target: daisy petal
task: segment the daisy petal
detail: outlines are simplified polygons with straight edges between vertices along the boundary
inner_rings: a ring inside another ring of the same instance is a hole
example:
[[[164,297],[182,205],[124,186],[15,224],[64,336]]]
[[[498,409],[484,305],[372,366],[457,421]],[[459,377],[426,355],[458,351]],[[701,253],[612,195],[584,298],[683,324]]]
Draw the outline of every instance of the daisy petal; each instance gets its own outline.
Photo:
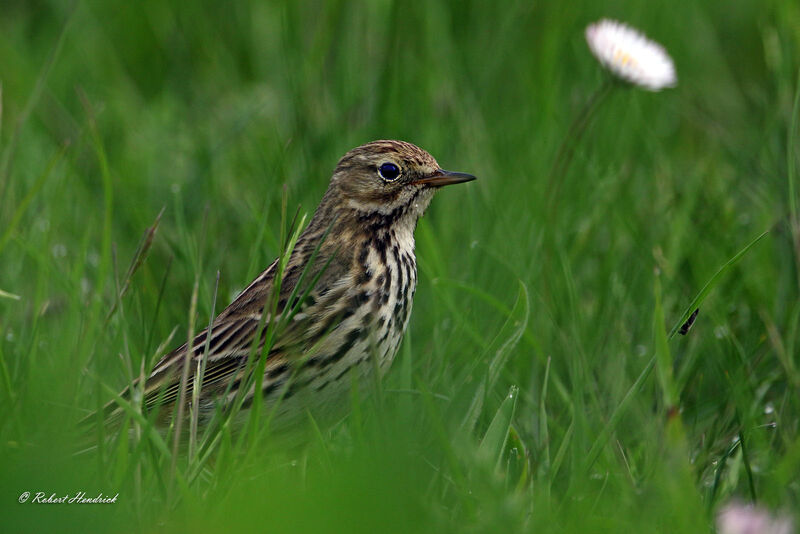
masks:
[[[673,61],[663,47],[636,30],[620,22],[607,19],[603,19],[587,27],[585,34],[588,45],[592,53],[605,68],[620,79],[648,90],[657,91],[678,84]]]

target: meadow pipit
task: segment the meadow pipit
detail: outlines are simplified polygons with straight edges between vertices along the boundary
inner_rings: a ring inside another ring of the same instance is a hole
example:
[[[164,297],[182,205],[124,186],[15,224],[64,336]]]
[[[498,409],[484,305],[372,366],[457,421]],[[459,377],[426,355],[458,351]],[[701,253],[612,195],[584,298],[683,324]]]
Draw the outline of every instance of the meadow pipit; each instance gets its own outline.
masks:
[[[169,418],[180,396],[181,377],[186,359],[191,357],[187,384],[190,390],[200,362],[207,350],[207,361],[199,394],[199,421],[208,420],[217,408],[229,406],[238,396],[243,409],[251,405],[258,387],[263,400],[275,408],[276,421],[288,421],[309,411],[318,415],[332,410],[347,393],[354,380],[363,383],[386,372],[395,356],[408,323],[417,280],[414,233],[418,221],[438,187],[474,180],[472,175],[442,170],[430,153],[403,141],[380,140],[355,148],[341,158],[317,210],[289,256],[279,284],[275,284],[280,260],[275,260],[191,343],[173,350],[158,362],[143,387],[143,407],[149,411],[157,407],[161,422]],[[262,374],[254,377],[253,369],[267,339],[269,343]],[[106,408],[106,416],[116,416],[122,412],[113,402]]]

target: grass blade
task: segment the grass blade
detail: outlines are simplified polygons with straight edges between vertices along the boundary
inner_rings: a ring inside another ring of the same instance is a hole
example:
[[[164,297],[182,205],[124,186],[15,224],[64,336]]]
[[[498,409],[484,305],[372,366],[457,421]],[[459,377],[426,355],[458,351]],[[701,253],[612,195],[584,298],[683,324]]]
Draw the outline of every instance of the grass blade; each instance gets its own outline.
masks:
[[[798,212],[798,205],[796,175],[797,153],[795,147],[800,109],[800,69],[798,74],[791,119],[787,142],[787,172],[788,192],[792,235],[795,243],[798,243],[797,238],[800,233],[800,215]],[[796,261],[800,261],[800,251],[796,248],[795,252],[796,256]]]
[[[204,349],[203,356],[197,363],[197,367],[194,376],[192,392],[192,402],[189,445],[189,454],[190,464],[194,459],[195,448],[197,436],[199,415],[199,399],[208,358],[213,331],[212,329],[215,316],[216,304],[220,275],[220,271],[217,271],[212,303]]]
[[[642,371],[614,410],[598,436],[595,440],[586,456],[585,470],[591,469],[615,428],[635,397],[643,388],[644,384],[655,366],[657,357],[655,354],[647,363]],[[717,270],[693,300],[684,313],[675,324],[670,332],[668,339],[672,339],[695,309],[699,308],[702,303],[710,292],[721,280],[724,274],[736,264],[752,247],[768,234],[768,229],[757,236]]]
[[[670,331],[668,338],[671,340],[679,331],[681,327],[689,318],[696,309],[700,308],[702,303],[710,292],[719,282],[729,269],[731,269],[747,252],[765,236],[770,233],[769,228],[757,236],[735,255],[719,268],[717,272],[713,275],[691,302],[683,314]]]
[[[65,146],[51,158],[45,169],[37,178],[33,185],[20,202],[11,218],[11,220],[0,237],[0,253],[1,253],[14,233],[22,218],[33,199],[43,187],[45,182],[58,162],[62,159],[67,147]]]
[[[675,384],[673,376],[673,359],[669,348],[665,324],[662,302],[662,294],[660,277],[660,273],[656,272],[654,288],[655,308],[653,316],[653,329],[655,353],[657,362],[658,376],[663,395],[663,402],[666,409],[671,410],[676,404],[678,400],[675,388]]]
[[[473,429],[482,410],[484,398],[488,392],[492,391],[501,371],[504,367],[511,353],[518,343],[526,329],[528,324],[530,311],[529,304],[529,296],[527,287],[520,279],[517,299],[506,321],[490,346],[494,346],[500,340],[504,340],[497,350],[489,365],[488,372],[484,381],[476,391],[473,400],[462,421],[461,427],[468,431]]]
[[[512,386],[494,416],[478,448],[478,455],[491,461],[496,467],[502,458],[504,447],[507,441],[517,402],[519,390],[518,386]]]
[[[1,290],[0,291],[0,298],[7,298],[13,300],[19,300],[22,298],[18,295],[12,293]]]
[[[33,88],[16,122],[10,141],[0,157],[0,198],[4,198],[10,172],[11,162],[24,125],[38,103],[45,88],[49,75],[59,56],[66,38],[73,17],[80,2],[74,1],[70,7],[56,42],[50,51],[40,71]]]

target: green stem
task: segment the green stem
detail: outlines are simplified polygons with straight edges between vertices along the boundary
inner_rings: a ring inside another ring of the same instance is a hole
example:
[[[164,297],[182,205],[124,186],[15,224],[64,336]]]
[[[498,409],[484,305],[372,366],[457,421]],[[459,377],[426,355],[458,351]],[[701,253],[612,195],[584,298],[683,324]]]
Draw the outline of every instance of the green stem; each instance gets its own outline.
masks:
[[[558,192],[562,181],[573,159],[575,149],[586,131],[587,127],[603,100],[607,97],[614,85],[613,80],[607,76],[603,83],[592,93],[571,124],[558,150],[549,174],[547,192],[550,202],[554,207],[557,202]]]
[[[790,214],[790,232],[794,239],[795,257],[798,267],[798,285],[800,288],[800,215],[798,211],[796,185],[796,165],[795,140],[797,135],[798,119],[800,112],[800,71],[798,71],[797,85],[794,100],[787,142],[787,173],[788,191]]]

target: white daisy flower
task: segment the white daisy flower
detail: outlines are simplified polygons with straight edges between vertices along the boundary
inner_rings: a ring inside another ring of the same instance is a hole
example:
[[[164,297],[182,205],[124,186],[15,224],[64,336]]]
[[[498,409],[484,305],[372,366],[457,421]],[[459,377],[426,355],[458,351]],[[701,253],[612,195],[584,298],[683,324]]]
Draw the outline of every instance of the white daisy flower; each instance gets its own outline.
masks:
[[[676,86],[677,80],[673,61],[662,46],[648,38],[636,30],[620,22],[607,19],[603,19],[587,27],[585,34],[588,45],[594,56],[613,74],[623,80],[651,91],[658,91],[664,88]]]
[[[792,520],[786,516],[775,516],[765,509],[751,505],[732,502],[721,509],[717,516],[717,526],[719,534],[792,534],[794,530]]]

